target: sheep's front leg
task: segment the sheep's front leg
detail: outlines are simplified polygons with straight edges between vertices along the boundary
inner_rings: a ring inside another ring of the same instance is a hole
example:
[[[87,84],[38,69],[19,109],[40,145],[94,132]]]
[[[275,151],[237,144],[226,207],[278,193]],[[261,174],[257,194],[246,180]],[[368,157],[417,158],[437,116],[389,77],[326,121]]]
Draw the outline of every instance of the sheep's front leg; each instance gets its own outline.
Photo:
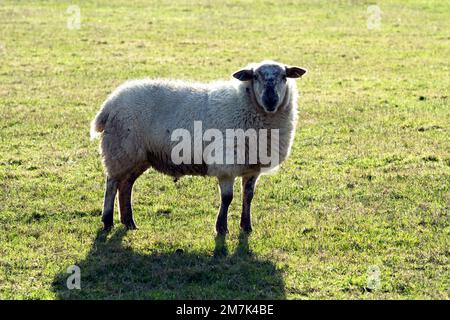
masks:
[[[224,178],[219,178],[219,185],[221,197],[221,204],[216,223],[216,233],[223,235],[228,232],[227,223],[228,208],[232,201],[233,197],[233,191],[234,177],[228,177]]]
[[[254,194],[255,187],[258,176],[249,176],[242,178],[242,183],[243,201],[241,219],[240,226],[242,230],[248,233],[252,231],[251,220],[251,204]]]

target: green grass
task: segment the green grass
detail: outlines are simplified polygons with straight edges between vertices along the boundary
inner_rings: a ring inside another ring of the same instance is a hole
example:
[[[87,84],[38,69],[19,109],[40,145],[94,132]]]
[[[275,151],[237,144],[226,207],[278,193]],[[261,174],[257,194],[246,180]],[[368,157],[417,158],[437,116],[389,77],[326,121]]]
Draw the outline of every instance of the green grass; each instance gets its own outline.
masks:
[[[290,1],[278,6],[275,1],[109,1],[0,1],[0,8],[0,299],[119,298],[144,298],[409,299],[449,299],[450,277],[450,160],[449,55],[450,5],[444,1],[378,1],[382,15],[380,30],[369,30],[366,26],[368,1]],[[175,185],[170,178],[150,170],[137,181],[134,197],[135,216],[140,230],[126,233],[119,225],[108,235],[99,232],[104,180],[97,142],[89,142],[89,123],[107,95],[122,82],[130,78],[167,77],[207,81],[226,77],[246,63],[269,58],[309,68],[309,74],[298,82],[301,92],[299,121],[291,157],[275,175],[261,177],[253,205],[253,232],[249,239],[239,234],[240,196],[231,205],[227,242],[215,241],[214,224],[219,201],[214,178],[185,177]],[[69,265],[80,265],[82,289],[69,291],[65,286]],[[66,8],[72,3],[81,7],[81,30],[68,30]],[[381,287],[375,291],[367,288],[368,267],[377,265],[381,273]]]

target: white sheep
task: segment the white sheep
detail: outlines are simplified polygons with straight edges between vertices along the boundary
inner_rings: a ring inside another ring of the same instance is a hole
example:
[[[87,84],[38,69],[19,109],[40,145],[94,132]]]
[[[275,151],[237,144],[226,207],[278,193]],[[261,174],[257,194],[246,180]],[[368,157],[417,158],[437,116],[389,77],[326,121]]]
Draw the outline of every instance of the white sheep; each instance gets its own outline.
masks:
[[[221,206],[217,217],[216,232],[224,235],[227,231],[227,212],[233,197],[233,185],[236,177],[242,176],[243,203],[240,227],[246,232],[251,232],[250,207],[258,177],[267,167],[260,161],[250,163],[247,158],[242,164],[216,161],[203,157],[198,161],[198,150],[188,154],[191,161],[177,162],[173,157],[175,148],[179,147],[179,141],[174,140],[174,133],[181,129],[193,136],[196,135],[194,122],[201,123],[203,132],[213,129],[215,133],[225,133],[229,129],[253,130],[258,132],[262,129],[275,130],[277,138],[276,147],[270,153],[277,153],[277,163],[270,163],[269,168],[276,166],[288,157],[294,136],[297,117],[297,92],[295,80],[290,78],[300,78],[307,70],[297,67],[289,67],[273,61],[264,61],[258,64],[252,64],[233,74],[233,80],[205,84],[168,80],[154,80],[146,79],[126,82],[114,91],[107,99],[91,124],[91,138],[102,132],[101,151],[107,176],[102,219],[105,231],[113,227],[113,216],[115,196],[119,190],[120,221],[129,229],[137,228],[132,215],[131,196],[133,184],[140,175],[150,167],[176,178],[186,175],[217,176],[221,197]],[[244,151],[248,155],[253,144],[248,142],[232,147],[232,155]],[[194,141],[194,144],[208,147],[204,136],[202,142]],[[229,152],[228,146],[224,149]]]

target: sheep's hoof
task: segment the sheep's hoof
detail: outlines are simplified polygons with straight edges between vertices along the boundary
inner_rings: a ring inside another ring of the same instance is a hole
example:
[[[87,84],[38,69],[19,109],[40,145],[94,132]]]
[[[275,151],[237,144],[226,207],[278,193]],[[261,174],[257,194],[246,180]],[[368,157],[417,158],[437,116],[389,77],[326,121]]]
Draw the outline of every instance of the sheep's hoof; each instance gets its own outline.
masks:
[[[132,220],[130,221],[122,223],[125,225],[125,226],[127,230],[137,230],[138,228],[134,221]]]
[[[217,226],[216,229],[217,234],[220,235],[224,236],[224,235],[228,234],[228,228],[225,226]]]
[[[251,225],[241,225],[241,230],[246,233],[249,234],[252,232],[252,228]]]
[[[113,226],[113,224],[111,223],[104,222],[103,231],[108,232],[112,230]]]

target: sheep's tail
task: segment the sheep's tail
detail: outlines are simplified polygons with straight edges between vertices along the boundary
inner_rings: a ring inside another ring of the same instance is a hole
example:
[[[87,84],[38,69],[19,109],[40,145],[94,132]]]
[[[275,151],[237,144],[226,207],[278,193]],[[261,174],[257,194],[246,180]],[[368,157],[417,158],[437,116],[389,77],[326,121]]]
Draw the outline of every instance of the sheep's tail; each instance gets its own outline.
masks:
[[[104,105],[101,110],[100,110],[92,121],[91,123],[90,130],[90,136],[91,140],[93,140],[99,137],[101,132],[103,132],[105,128],[106,123],[109,117],[110,110]]]

